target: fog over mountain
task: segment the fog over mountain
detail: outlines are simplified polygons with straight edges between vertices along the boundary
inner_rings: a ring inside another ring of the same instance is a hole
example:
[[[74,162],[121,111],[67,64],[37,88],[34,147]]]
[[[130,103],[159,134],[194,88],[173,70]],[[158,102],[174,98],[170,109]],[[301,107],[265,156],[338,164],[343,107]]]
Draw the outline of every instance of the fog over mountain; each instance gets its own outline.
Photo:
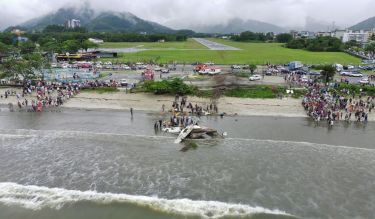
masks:
[[[0,22],[0,30],[12,25],[16,25],[52,12],[64,7],[79,6],[89,3],[97,12],[110,10],[120,12],[129,12],[145,20],[150,20],[175,29],[183,29],[185,28],[196,29],[203,26],[212,26],[225,25],[233,19],[240,19],[244,21],[250,20],[254,20],[268,23],[285,28],[304,29],[308,22],[308,18],[312,18],[325,24],[331,25],[334,21],[337,26],[344,27],[348,27],[375,15],[373,8],[374,0],[341,1],[343,0],[263,0],[208,0],[204,1],[198,0],[115,0],[92,0],[84,2],[73,0],[61,0],[57,1],[45,0],[0,0],[1,17]]]

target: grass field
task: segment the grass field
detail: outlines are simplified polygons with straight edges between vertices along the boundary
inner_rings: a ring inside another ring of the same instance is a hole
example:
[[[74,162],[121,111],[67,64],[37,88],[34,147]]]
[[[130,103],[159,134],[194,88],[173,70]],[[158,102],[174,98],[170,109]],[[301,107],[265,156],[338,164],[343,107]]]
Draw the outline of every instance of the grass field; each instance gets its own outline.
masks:
[[[211,40],[242,49],[238,51],[215,51],[209,50],[203,46],[198,44],[191,39],[186,42],[149,43],[129,43],[103,44],[116,47],[115,45],[121,46],[132,45],[144,45],[144,49],[147,46],[151,50],[134,53],[126,53],[120,54],[120,61],[141,61],[146,62],[150,60],[153,60],[159,63],[169,63],[173,61],[176,61],[180,63],[190,63],[198,61],[203,62],[212,61],[217,64],[264,64],[268,63],[277,64],[285,64],[291,61],[301,61],[306,64],[331,64],[335,63],[346,64],[359,64],[361,60],[345,53],[335,52],[311,52],[303,50],[299,50],[284,48],[282,44],[274,43],[249,43],[235,42],[227,40],[215,39],[211,39]],[[193,49],[194,47],[200,50],[180,50],[183,49]]]
[[[158,42],[107,42],[105,43],[100,45],[100,48],[135,48],[135,47],[139,48],[157,50],[184,50],[189,49],[199,50],[204,49],[202,50],[207,50],[207,48],[199,43],[192,39],[188,39],[187,41],[181,42],[163,42],[165,43]]]
[[[106,93],[115,93],[120,91],[117,88],[113,87],[99,87],[97,88],[91,88],[83,89],[82,92],[89,92],[101,94]]]

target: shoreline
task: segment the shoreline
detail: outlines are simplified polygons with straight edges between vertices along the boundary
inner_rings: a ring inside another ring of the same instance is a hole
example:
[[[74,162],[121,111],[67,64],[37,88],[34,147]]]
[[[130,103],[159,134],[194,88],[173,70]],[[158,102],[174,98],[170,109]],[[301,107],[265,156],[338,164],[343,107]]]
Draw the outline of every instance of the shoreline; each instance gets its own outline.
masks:
[[[65,109],[73,109],[90,111],[99,110],[130,111],[130,107],[135,111],[159,114],[168,113],[174,99],[174,96],[166,95],[157,95],[145,93],[140,93],[134,94],[121,92],[111,93],[105,93],[101,94],[93,92],[82,92],[68,100],[61,106],[58,108]],[[257,99],[243,98],[223,97],[216,101],[220,113],[226,113],[226,116],[247,116],[272,117],[295,118],[308,118],[308,117],[301,103],[302,99],[287,98],[281,99]],[[194,105],[196,103],[202,106],[206,106],[212,102],[209,98],[201,98],[192,96],[188,96],[188,102],[190,102]],[[6,109],[9,102],[13,103],[16,109],[17,100],[15,96],[11,96],[6,99],[4,98],[0,99],[0,106],[4,106]],[[375,113],[369,115],[368,121],[375,121]],[[35,98],[34,96],[26,96],[28,100]],[[165,112],[162,112],[162,105],[165,104]]]

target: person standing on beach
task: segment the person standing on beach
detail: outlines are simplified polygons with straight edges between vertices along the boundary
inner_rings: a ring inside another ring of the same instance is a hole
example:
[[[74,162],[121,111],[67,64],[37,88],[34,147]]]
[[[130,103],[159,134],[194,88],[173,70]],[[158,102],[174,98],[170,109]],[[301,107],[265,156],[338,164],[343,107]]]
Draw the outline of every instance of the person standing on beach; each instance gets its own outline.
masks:
[[[131,117],[133,117],[133,108],[130,108]]]

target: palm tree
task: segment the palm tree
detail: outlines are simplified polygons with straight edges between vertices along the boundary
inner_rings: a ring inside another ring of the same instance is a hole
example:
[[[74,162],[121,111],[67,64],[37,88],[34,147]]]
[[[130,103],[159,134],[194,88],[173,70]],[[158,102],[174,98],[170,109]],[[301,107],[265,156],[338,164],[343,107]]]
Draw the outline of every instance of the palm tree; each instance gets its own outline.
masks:
[[[322,77],[325,83],[327,83],[333,79],[333,78],[336,73],[336,68],[332,65],[325,65],[320,69],[322,69],[321,74]]]
[[[257,68],[258,67],[254,64],[250,64],[249,67],[250,72],[251,70],[251,74],[255,74],[254,73]]]

